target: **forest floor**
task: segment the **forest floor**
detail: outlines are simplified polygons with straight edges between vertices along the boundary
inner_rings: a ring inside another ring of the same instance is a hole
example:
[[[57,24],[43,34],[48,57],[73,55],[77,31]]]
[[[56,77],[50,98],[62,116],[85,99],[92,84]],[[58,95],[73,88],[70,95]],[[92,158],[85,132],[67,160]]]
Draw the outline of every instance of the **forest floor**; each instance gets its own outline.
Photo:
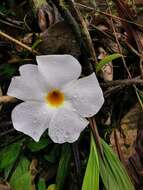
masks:
[[[48,137],[48,133],[45,133],[39,143],[35,143],[31,138],[15,130],[12,125],[11,116],[12,109],[21,102],[11,97],[7,96],[7,90],[12,77],[19,74],[18,70],[21,65],[35,62],[35,55],[58,54],[68,54],[72,55],[80,61],[83,70],[82,75],[85,76],[95,71],[97,76],[105,98],[105,102],[102,108],[95,117],[99,134],[113,149],[126,168],[137,190],[143,190],[143,111],[143,18],[143,4],[142,0],[117,0],[113,1],[103,0],[86,0],[64,1],[52,0],[54,1],[38,0],[1,0],[0,3],[0,190],[9,190],[12,188],[15,190],[29,190],[24,183],[30,183],[30,188],[36,190],[55,189],[52,187],[48,188],[49,185],[55,183],[60,155],[63,150],[60,145],[53,143]],[[90,141],[89,140],[90,133],[88,129],[83,132],[80,140],[72,145],[72,160],[70,163],[71,170],[67,175],[66,185],[62,183],[61,187],[67,189],[80,190],[85,168],[88,158]],[[23,171],[31,171],[29,179],[25,172],[25,178],[18,178]],[[17,179],[21,179],[25,182],[18,184]],[[18,170],[19,162],[21,164]]]

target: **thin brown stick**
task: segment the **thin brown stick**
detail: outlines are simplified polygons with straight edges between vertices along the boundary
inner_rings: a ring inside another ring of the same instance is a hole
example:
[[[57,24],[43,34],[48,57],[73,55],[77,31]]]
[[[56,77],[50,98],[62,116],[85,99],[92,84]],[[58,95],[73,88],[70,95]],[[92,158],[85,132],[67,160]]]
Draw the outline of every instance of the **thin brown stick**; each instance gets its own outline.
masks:
[[[124,88],[124,86],[118,85],[113,87],[112,87],[105,91],[104,94],[105,99],[106,98],[110,96],[111,94],[116,92]]]
[[[80,3],[76,3],[76,5],[87,9],[93,11],[97,13],[97,12],[106,16],[111,17],[114,19],[126,22],[139,27],[142,28],[143,28],[143,25],[139,24],[129,20],[119,17],[109,13],[104,12],[99,10],[94,10],[96,9],[89,6],[84,5]]]
[[[29,51],[34,54],[38,54],[38,52],[37,51],[32,49],[32,48],[21,42],[16,39],[1,31],[0,32],[0,36],[5,38],[18,45]]]
[[[99,152],[102,159],[104,160],[104,153],[100,138],[97,128],[95,118],[91,117],[93,118],[89,118],[90,126],[95,140],[97,148]]]
[[[136,54],[137,56],[141,57],[142,55],[129,43],[125,40],[124,39],[124,43],[130,48],[132,52]]]
[[[0,96],[0,104],[10,103],[11,102],[12,103],[17,101],[17,99],[13,97],[5,95],[6,96]]]
[[[127,86],[135,84],[138,85],[136,84],[141,85],[143,85],[143,79],[136,78],[132,78],[132,79],[116,80],[104,83],[100,83],[101,86],[106,87],[110,87],[119,85],[122,86]]]
[[[20,30],[24,30],[25,29],[19,26],[14,25],[14,24],[7,21],[5,21],[1,19],[0,18],[0,22],[9,26],[20,29]]]
[[[111,24],[113,31],[117,44],[119,51],[121,55],[121,56],[125,69],[127,72],[130,79],[132,78],[131,74],[126,64],[126,62],[123,55],[122,48],[120,44],[118,39],[116,30],[114,26],[114,23],[112,18],[111,16],[110,22],[111,20]],[[110,16],[112,13],[108,0],[106,0],[107,5],[109,10]]]
[[[97,60],[97,58],[96,53],[94,49],[94,47],[92,43],[92,40],[87,27],[86,23],[83,18],[79,10],[72,1],[69,1],[70,9],[72,10],[72,14],[74,14],[74,17],[78,24],[79,24],[83,38],[85,42],[88,49],[89,49],[89,53],[91,56],[91,58],[94,62],[95,63],[99,62]],[[93,67],[94,69],[94,66]]]
[[[117,133],[117,132],[116,128],[114,131],[114,137],[116,148],[118,155],[119,159],[123,162],[121,163],[124,163],[124,166],[126,164],[125,159],[123,155],[122,151],[120,147],[119,141]]]
[[[2,137],[9,134],[16,131],[15,130],[13,127],[12,129],[10,129],[0,133],[0,137]]]

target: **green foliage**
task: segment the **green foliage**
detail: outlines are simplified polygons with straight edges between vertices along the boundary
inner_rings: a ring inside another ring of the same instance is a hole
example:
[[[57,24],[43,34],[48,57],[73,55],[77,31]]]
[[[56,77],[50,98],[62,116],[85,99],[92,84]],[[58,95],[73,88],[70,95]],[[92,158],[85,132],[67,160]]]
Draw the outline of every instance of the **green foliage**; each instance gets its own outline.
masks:
[[[51,163],[55,163],[58,157],[59,157],[60,151],[59,145],[55,144],[52,149],[50,153],[47,155],[48,154],[44,155],[45,160],[46,160]]]
[[[104,161],[99,155],[99,159],[100,173],[103,183],[106,189],[106,190],[110,189],[111,190],[134,190],[134,187],[123,165],[118,158],[113,152],[109,145],[102,140],[103,149],[105,158]]]
[[[82,190],[98,190],[99,188],[99,163],[97,150],[94,142],[93,136],[91,134],[91,136],[90,153],[86,169],[82,186]]]
[[[12,65],[8,64],[1,64],[0,67],[0,76],[4,77],[5,78],[11,78],[14,74],[16,72],[16,68]]]
[[[42,39],[37,39],[32,46],[32,49],[35,49],[42,41]]]
[[[99,72],[105,65],[114,60],[122,56],[122,55],[118,53],[114,53],[114,54],[104,57],[100,62],[96,64],[96,72]]]
[[[90,153],[89,158],[85,174],[82,187],[82,190],[98,190],[99,188],[99,173],[105,187],[105,190],[134,190],[134,187],[123,165],[118,158],[113,152],[109,145],[102,140],[102,144],[104,153],[104,159],[98,154],[94,140],[92,134],[91,137]]]
[[[6,8],[5,3],[2,3],[0,6],[0,12],[4,14],[7,14],[8,12],[8,10]]]
[[[22,157],[19,162],[10,180],[10,184],[12,189],[17,190],[31,190],[32,188],[32,182],[31,184],[32,180],[31,175],[29,171],[30,162],[29,162],[27,158],[23,157]]]
[[[138,90],[140,97],[143,103],[143,91],[139,90]]]
[[[51,184],[48,188],[47,190],[56,190],[56,185],[55,184]]]
[[[5,169],[14,163],[17,159],[17,158],[19,155],[21,147],[21,143],[14,143],[10,145],[5,148],[3,148],[0,152],[0,170]]]
[[[62,148],[62,151],[60,160],[58,169],[56,179],[56,190],[62,190],[64,185],[65,179],[69,171],[70,161],[71,155],[71,151],[70,144],[64,144]]]
[[[36,141],[32,140],[29,142],[28,142],[27,146],[32,152],[36,152],[41,150],[47,147],[51,142],[50,140],[46,138],[42,138],[42,140],[41,138],[39,142],[34,142]]]
[[[134,86],[134,87],[137,97],[143,111],[143,91],[139,90],[138,88]]]
[[[46,190],[46,184],[44,179],[42,178],[41,177],[38,183],[38,190]]]

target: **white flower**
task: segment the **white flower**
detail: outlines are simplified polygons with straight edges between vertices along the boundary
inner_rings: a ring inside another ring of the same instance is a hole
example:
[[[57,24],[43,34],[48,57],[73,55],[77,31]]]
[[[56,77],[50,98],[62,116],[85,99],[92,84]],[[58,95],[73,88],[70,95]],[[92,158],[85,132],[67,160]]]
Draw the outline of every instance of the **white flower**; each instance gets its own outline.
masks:
[[[77,140],[80,134],[88,124],[88,121],[83,117],[90,117],[97,113],[101,107],[104,101],[103,94],[96,77],[94,73],[82,79],[78,79],[81,73],[81,67],[79,63],[75,58],[70,55],[46,55],[42,56],[37,56],[38,65],[29,64],[21,66],[19,70],[21,75],[13,78],[9,87],[7,95],[13,96],[24,101],[24,102],[16,106],[12,112],[12,119],[13,125],[15,129],[24,133],[32,137],[35,141],[39,141],[40,137],[47,128],[49,135],[54,142],[58,143],[62,143],[67,142],[71,143]]]

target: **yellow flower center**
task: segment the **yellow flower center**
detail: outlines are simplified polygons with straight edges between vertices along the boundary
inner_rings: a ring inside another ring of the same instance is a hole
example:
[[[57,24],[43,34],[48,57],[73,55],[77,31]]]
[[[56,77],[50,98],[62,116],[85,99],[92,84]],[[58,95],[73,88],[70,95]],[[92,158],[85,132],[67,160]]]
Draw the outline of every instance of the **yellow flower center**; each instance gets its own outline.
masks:
[[[45,98],[47,103],[53,107],[58,107],[62,105],[64,101],[64,95],[61,91],[57,89],[53,89],[53,90],[49,92]]]

